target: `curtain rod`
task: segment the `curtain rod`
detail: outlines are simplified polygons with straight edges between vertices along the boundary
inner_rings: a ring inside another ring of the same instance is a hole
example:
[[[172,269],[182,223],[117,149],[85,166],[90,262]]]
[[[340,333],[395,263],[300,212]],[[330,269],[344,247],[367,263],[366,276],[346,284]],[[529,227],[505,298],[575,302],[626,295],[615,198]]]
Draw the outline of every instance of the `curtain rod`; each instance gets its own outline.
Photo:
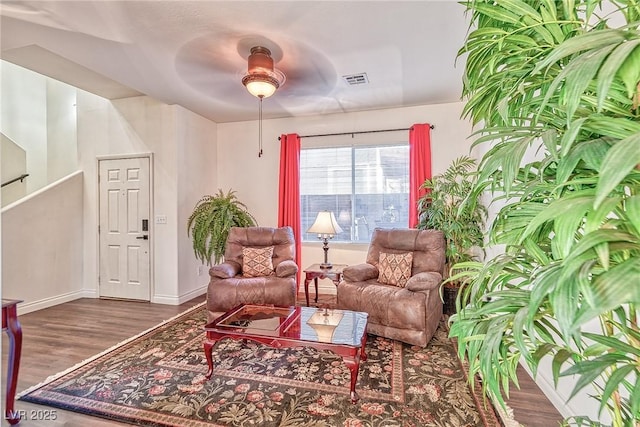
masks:
[[[402,131],[406,131],[412,128],[398,128],[396,129],[389,129],[379,130],[363,131],[345,132],[335,133],[321,134],[305,135],[301,135],[300,138],[307,138],[320,137],[331,136],[348,135],[352,135],[359,134],[376,133],[385,132]],[[430,129],[435,129],[435,125],[430,125]],[[282,139],[278,136],[278,140]]]

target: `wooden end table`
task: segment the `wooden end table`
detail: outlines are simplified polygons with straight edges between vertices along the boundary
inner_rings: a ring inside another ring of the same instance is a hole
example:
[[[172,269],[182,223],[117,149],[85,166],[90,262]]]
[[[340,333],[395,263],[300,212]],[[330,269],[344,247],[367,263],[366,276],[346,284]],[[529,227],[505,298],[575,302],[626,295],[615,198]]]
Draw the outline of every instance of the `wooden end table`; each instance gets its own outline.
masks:
[[[333,282],[337,287],[341,280],[343,269],[348,266],[345,264],[333,264],[331,268],[321,268],[319,264],[314,264],[303,270],[305,274],[305,278],[304,283],[305,291],[306,305],[309,306],[309,282],[314,279],[315,291],[315,302],[318,303],[318,279],[323,279],[327,278],[333,281]]]
[[[9,423],[13,425],[20,422],[20,416],[18,412],[14,410],[14,406],[16,387],[21,354],[22,340],[22,332],[20,323],[17,314],[17,305],[21,300],[2,299],[2,331],[6,330],[9,340],[9,350],[7,378],[6,393],[5,418]]]

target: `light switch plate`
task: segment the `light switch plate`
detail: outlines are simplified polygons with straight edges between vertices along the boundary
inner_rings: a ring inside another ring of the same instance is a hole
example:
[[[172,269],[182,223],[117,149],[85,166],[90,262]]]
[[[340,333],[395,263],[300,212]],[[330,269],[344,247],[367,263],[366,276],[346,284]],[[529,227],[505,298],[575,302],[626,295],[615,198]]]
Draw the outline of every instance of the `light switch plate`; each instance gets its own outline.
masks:
[[[165,215],[156,215],[155,218],[155,223],[158,224],[167,224],[167,216]]]

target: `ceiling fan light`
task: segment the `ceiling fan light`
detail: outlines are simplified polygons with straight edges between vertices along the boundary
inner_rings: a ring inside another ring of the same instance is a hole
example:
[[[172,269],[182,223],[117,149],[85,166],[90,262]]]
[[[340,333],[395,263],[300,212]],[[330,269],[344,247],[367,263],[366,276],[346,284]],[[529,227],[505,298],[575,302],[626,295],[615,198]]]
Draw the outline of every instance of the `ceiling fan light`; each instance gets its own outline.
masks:
[[[259,46],[254,46],[251,50],[248,60],[247,74],[242,78],[242,83],[253,96],[260,98],[267,98],[273,95],[278,88],[284,83],[285,77],[282,72],[274,68],[274,63],[269,49]]]
[[[244,77],[242,81],[249,93],[258,98],[267,98],[273,95],[279,86],[279,82],[275,79],[268,75],[258,74],[259,75],[249,74]]]

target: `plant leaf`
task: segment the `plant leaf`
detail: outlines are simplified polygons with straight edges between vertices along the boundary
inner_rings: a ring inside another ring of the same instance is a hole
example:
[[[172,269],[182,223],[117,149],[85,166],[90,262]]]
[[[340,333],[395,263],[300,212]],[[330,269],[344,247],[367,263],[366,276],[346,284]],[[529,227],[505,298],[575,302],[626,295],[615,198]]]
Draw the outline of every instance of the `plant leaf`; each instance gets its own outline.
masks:
[[[593,360],[582,361],[578,362],[573,366],[561,374],[561,376],[580,374],[580,375],[568,399],[569,400],[573,398],[580,390],[589,385],[607,369],[613,366],[620,361],[629,361],[629,358],[618,354],[607,354]]]
[[[627,72],[627,67],[633,67],[633,62],[637,62],[635,70],[640,69],[640,58],[633,59],[629,59],[631,52],[635,50],[635,56],[640,56],[640,50],[636,49],[640,44],[640,39],[635,40],[625,40],[625,42],[619,44],[607,59],[599,71],[597,89],[598,97],[597,108],[599,112],[601,111],[605,100],[615,76],[619,72],[621,76],[628,74],[630,75],[623,79],[627,88],[628,96],[631,97],[634,89],[633,84],[629,87],[629,83],[633,80],[633,73],[630,68]],[[636,81],[640,80],[639,75]],[[625,63],[624,67],[621,66]]]
[[[640,277],[640,258],[635,258],[631,258],[620,264],[615,266],[608,271],[598,276],[593,285],[594,297],[598,304],[594,306],[583,306],[578,314],[572,328],[576,329],[585,323],[603,313],[607,312],[627,303],[640,304],[640,286],[628,280]]]
[[[596,342],[605,345],[609,349],[619,352],[633,354],[640,357],[640,348],[635,347],[625,343],[620,340],[620,339],[608,336],[585,332],[583,336],[592,340]]]
[[[631,42],[636,42],[636,46],[620,67],[618,73],[625,85],[629,98],[632,97],[640,80],[640,49],[638,46],[637,41],[638,36],[636,33],[636,39]]]
[[[635,195],[626,199],[626,213],[628,221],[632,224],[635,229],[635,234],[640,236],[640,195]]]
[[[595,205],[597,207],[623,180],[636,166],[640,164],[640,132],[616,143],[608,152],[603,161],[602,167],[600,172],[601,178],[597,186]]]

